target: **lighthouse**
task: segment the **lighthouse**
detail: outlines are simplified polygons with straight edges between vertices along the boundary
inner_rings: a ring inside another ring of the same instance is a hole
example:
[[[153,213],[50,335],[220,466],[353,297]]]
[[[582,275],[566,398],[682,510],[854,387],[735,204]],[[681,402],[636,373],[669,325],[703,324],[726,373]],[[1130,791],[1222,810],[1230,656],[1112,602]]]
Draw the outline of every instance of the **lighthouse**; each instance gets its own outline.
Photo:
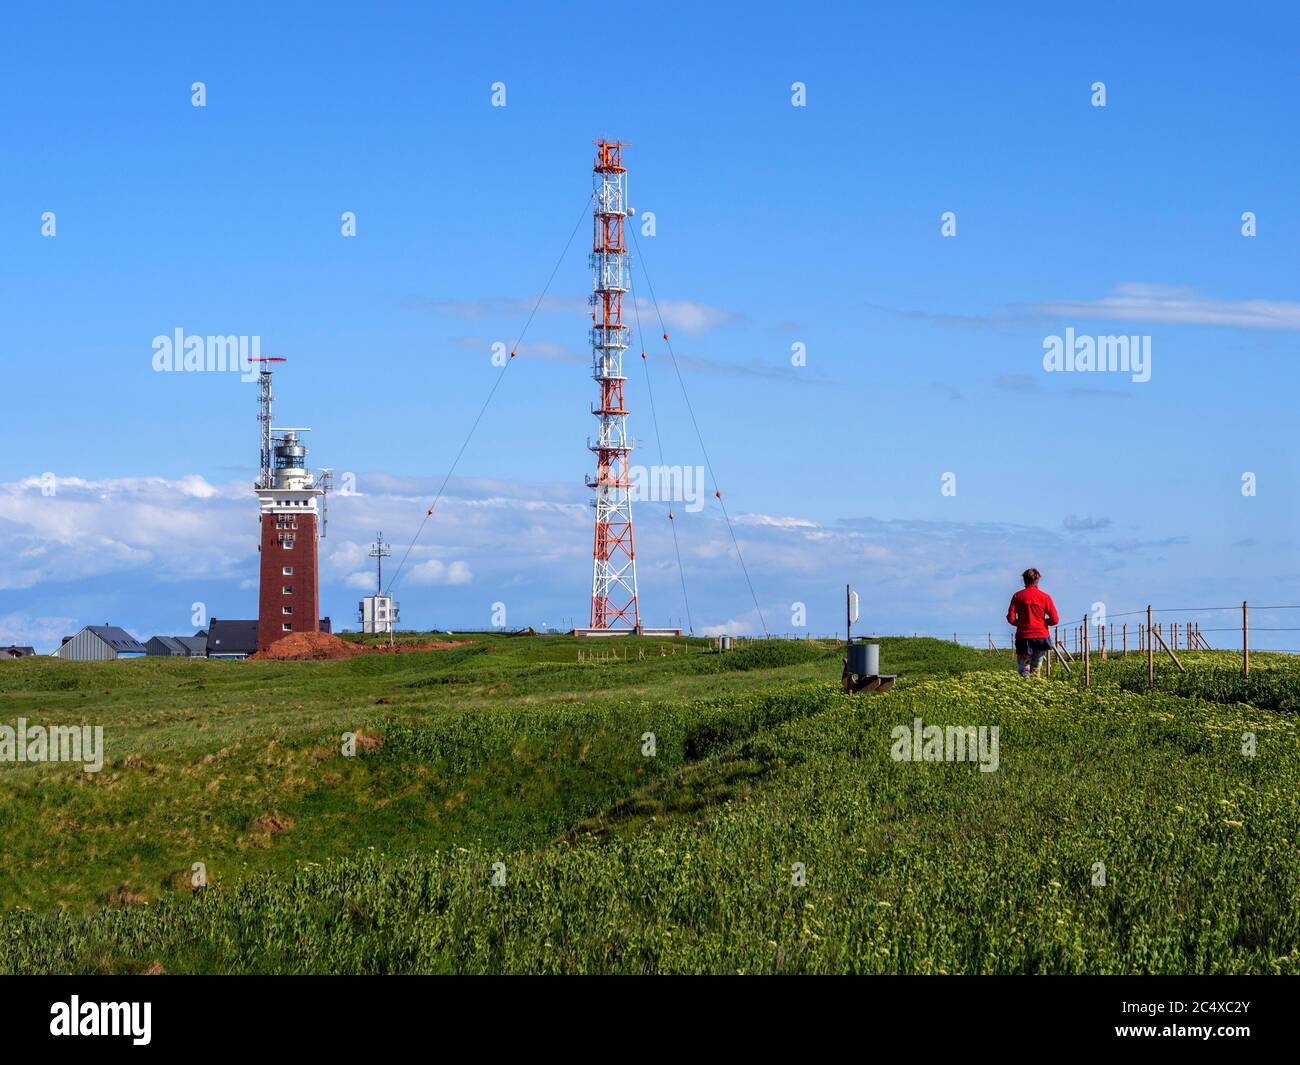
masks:
[[[331,476],[327,469],[313,479],[302,437],[310,429],[271,427],[271,364],[284,359],[263,359],[259,375],[259,419],[261,431],[261,470],[255,490],[260,506],[260,580],[258,626],[258,651],[264,651],[278,640],[297,632],[319,632],[318,538],[324,536],[327,520],[327,497]]]

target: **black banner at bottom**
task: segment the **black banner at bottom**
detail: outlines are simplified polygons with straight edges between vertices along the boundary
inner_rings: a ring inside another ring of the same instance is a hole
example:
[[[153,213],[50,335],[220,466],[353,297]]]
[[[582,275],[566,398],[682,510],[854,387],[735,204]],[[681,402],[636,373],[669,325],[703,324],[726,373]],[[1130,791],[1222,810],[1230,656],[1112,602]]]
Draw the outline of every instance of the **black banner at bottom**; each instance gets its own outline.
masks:
[[[489,987],[481,980],[408,977],[12,977],[0,981],[6,1007],[6,1047],[94,1053],[107,1043],[131,1052],[275,1050],[342,1052],[376,1048],[376,1040],[437,1037],[439,1045],[464,1039],[494,1051],[552,1041],[565,1029],[577,1043],[632,1034],[675,1053],[711,1042],[743,1043],[748,1035],[767,1041],[796,1040],[805,1046],[829,1039],[903,1038],[919,1047],[970,1049],[973,1045],[1081,1050],[1124,1045],[1202,1046],[1216,1053],[1287,1046],[1294,1040],[1294,985],[1274,977],[848,977],[833,987],[818,978],[751,979],[706,994],[679,981],[638,978],[534,981]]]

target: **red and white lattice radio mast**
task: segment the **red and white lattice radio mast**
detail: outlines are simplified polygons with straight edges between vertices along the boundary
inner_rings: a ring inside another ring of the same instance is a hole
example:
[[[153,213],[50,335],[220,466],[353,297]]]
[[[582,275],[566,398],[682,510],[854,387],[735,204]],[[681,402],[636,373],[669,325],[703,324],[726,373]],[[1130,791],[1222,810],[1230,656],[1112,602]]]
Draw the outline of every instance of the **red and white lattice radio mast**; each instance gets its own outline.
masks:
[[[622,303],[630,281],[623,222],[631,212],[625,205],[626,170],[621,159],[622,142],[598,141],[594,167],[593,248],[591,259],[593,273],[592,320],[593,377],[599,385],[599,405],[591,408],[599,423],[598,438],[587,445],[597,456],[596,478],[586,482],[596,493],[593,505],[596,509],[590,625],[592,629],[637,631],[640,627],[633,533],[628,455],[633,445],[627,434],[624,388],[623,355],[628,345],[627,327],[622,323]]]

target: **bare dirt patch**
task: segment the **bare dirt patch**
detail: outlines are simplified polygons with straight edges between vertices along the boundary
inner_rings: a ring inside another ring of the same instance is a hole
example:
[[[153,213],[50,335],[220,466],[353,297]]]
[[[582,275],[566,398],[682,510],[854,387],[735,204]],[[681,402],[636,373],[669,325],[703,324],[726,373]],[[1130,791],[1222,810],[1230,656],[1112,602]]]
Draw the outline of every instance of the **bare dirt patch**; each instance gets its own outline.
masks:
[[[123,883],[105,895],[101,897],[101,901],[112,907],[120,908],[145,904],[147,900],[145,895]]]
[[[278,813],[273,813],[260,816],[250,821],[248,826],[249,830],[273,835],[287,830],[293,826],[292,820]]]
[[[384,747],[384,742],[383,737],[358,730],[355,734],[355,739],[356,747],[363,751],[368,751]]]
[[[268,648],[250,656],[250,660],[298,661],[307,660],[332,660],[350,658],[365,654],[397,654],[426,651],[446,650],[471,644],[473,640],[457,641],[432,641],[384,646],[366,647],[343,640],[333,634],[301,632],[287,635],[276,641]]]
[[[396,644],[392,647],[384,646],[374,647],[365,649],[368,653],[395,654],[415,652],[448,650],[472,644],[474,640],[462,640],[460,641],[428,641],[420,643]]]
[[[351,658],[365,653],[364,649],[344,641],[329,633],[300,632],[288,635],[272,643],[270,647],[251,656],[249,660],[329,660]]]

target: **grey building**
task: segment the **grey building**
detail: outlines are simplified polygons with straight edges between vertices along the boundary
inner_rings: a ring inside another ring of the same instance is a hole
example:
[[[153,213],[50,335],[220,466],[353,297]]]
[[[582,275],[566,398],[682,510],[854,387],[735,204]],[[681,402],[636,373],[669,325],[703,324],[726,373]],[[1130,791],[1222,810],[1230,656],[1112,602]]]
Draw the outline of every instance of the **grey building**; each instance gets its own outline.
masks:
[[[109,660],[121,657],[135,657],[147,654],[145,646],[120,627],[106,625],[102,626],[87,626],[73,636],[65,637],[61,645],[54,653],[58,657],[71,660]]]
[[[33,647],[23,646],[11,645],[7,647],[0,647],[0,660],[5,660],[14,659],[32,656],[36,653]]]
[[[207,636],[158,636],[152,637],[145,645],[147,652],[150,656],[193,657],[205,657],[207,653]]]

